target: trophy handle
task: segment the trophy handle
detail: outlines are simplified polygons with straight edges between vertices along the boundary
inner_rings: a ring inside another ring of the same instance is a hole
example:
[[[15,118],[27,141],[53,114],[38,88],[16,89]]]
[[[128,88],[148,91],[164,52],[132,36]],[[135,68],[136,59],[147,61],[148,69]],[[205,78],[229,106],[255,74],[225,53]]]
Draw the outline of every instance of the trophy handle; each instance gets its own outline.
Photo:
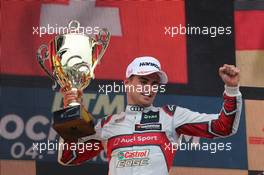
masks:
[[[102,28],[99,32],[97,41],[93,44],[97,45],[101,45],[102,47],[102,48],[99,53],[97,58],[94,63],[91,69],[92,74],[93,73],[95,68],[102,58],[105,52],[107,47],[108,47],[110,40],[110,33],[106,28]],[[91,76],[94,78],[94,75]]]
[[[49,53],[48,46],[46,44],[42,44],[37,51],[37,60],[39,64],[41,67],[45,72],[53,81],[52,89],[55,89],[57,86],[57,82],[55,80],[54,75],[53,77],[52,73],[50,73],[45,65],[45,62],[48,61],[49,61]],[[44,54],[42,54],[43,52],[44,50]]]

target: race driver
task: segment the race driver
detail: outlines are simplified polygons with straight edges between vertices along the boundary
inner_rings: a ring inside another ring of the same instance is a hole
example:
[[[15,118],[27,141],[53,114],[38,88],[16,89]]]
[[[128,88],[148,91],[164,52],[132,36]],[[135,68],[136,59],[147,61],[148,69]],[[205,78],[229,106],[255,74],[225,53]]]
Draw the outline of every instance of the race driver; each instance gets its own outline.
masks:
[[[127,91],[127,105],[125,111],[117,114],[111,115],[99,120],[95,128],[97,134],[79,139],[78,142],[97,144],[99,149],[82,151],[78,150],[60,150],[58,156],[58,161],[64,165],[78,165],[96,156],[104,149],[106,153],[109,163],[109,175],[168,175],[175,153],[168,145],[174,145],[179,142],[179,139],[182,134],[207,138],[214,138],[231,136],[237,132],[241,113],[242,103],[242,98],[239,89],[239,69],[232,65],[225,65],[219,68],[219,74],[225,84],[225,90],[223,96],[224,100],[222,108],[218,114],[209,114],[194,112],[188,109],[174,105],[169,105],[161,107],[156,107],[152,105],[156,96],[155,88],[151,88],[147,91]],[[146,86],[153,87],[162,84],[166,84],[168,80],[166,73],[161,70],[160,62],[155,58],[148,56],[142,56],[134,59],[127,67],[125,85],[134,86]],[[71,100],[79,98],[80,92],[74,91],[64,92],[64,102],[66,106]],[[64,142],[61,138],[60,142]]]

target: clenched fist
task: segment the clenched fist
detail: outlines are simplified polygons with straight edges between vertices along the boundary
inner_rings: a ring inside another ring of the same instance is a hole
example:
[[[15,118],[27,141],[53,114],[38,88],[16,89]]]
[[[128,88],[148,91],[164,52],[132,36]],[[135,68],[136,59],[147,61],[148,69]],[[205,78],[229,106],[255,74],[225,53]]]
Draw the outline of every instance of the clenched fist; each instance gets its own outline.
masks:
[[[240,70],[238,68],[233,65],[224,64],[223,66],[219,68],[219,74],[223,81],[227,86],[234,87],[239,85],[239,80],[240,72],[239,74]]]

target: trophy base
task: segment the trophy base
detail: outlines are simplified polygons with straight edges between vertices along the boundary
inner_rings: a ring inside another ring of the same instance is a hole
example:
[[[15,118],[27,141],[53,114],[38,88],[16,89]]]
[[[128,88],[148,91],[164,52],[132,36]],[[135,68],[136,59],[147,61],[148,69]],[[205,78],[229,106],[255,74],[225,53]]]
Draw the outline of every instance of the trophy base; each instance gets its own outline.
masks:
[[[80,105],[75,105],[77,106],[73,106],[62,109],[54,112],[53,115],[53,127],[62,138],[66,141],[72,141],[76,142],[79,138],[91,135],[95,133],[93,119],[91,115],[87,112],[85,108],[84,108]]]

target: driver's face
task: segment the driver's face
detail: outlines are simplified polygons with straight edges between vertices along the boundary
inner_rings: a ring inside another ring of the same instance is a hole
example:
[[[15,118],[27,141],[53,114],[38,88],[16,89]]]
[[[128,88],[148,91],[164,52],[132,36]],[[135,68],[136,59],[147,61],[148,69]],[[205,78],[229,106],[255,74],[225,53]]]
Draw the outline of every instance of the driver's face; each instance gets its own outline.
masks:
[[[143,76],[134,75],[134,76],[125,81],[125,85],[127,86],[127,90],[128,104],[144,106],[145,107],[150,106],[153,102],[156,96],[157,92],[157,88],[159,85],[160,81],[160,77],[155,73],[149,75]],[[134,89],[132,91],[132,88],[128,89],[128,86],[132,87],[133,85]]]

